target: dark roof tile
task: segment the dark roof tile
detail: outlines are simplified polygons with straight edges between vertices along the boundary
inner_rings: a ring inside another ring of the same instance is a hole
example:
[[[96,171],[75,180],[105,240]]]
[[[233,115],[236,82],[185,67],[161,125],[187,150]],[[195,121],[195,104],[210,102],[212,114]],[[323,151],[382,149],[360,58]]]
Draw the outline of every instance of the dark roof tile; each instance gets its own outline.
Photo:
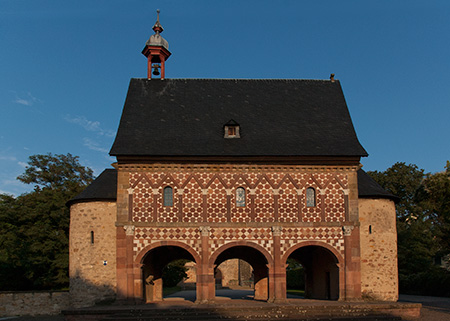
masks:
[[[79,194],[67,202],[68,207],[74,203],[86,201],[115,201],[117,198],[117,171],[114,169],[105,169],[96,179]]]
[[[110,153],[114,156],[367,156],[366,152],[357,139],[340,84],[326,80],[272,80],[196,79],[169,79],[161,80],[131,79],[118,131]],[[240,125],[240,139],[224,139],[223,127],[231,118]]]
[[[399,198],[396,196],[390,193],[381,187],[371,176],[367,174],[364,170],[360,169],[357,173],[358,181],[358,194],[360,198],[385,198],[395,200],[393,201],[398,202]]]

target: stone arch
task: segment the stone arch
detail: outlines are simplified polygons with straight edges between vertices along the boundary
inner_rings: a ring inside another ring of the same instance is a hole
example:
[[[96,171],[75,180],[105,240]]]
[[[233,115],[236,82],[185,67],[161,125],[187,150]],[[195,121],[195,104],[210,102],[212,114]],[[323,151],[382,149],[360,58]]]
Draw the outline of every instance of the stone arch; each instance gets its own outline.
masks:
[[[149,251],[158,247],[167,246],[174,246],[182,248],[189,252],[194,258],[196,264],[200,264],[201,262],[200,256],[198,254],[193,248],[186,244],[182,242],[176,241],[157,241],[147,246],[139,252],[134,261],[137,264],[142,264],[142,262],[146,255]]]
[[[255,243],[243,240],[239,241],[237,241],[228,243],[222,246],[213,253],[210,257],[209,262],[209,267],[213,266],[215,261],[220,254],[226,250],[231,248],[234,247],[241,246],[253,248],[261,253],[266,259],[268,263],[268,266],[273,266],[273,259],[271,254],[265,249],[261,246]]]
[[[161,301],[163,300],[163,279],[162,279],[164,268],[172,261],[180,259],[185,259],[196,262],[197,266],[201,266],[201,259],[197,252],[188,245],[184,243],[176,241],[159,241],[145,247],[136,257],[134,261],[135,266],[140,266],[140,273],[135,272],[134,276],[135,284],[142,284],[139,289],[135,289],[140,292],[147,303]],[[197,280],[198,278],[198,269],[197,271]]]
[[[335,256],[338,261],[338,265],[342,265],[344,261],[342,255],[337,251],[338,250],[327,243],[318,241],[305,241],[303,242],[297,243],[297,244],[288,249],[282,258],[282,262],[285,263],[291,254],[298,249],[299,249],[306,246],[317,246],[322,247],[330,251]]]
[[[326,243],[318,241],[305,241],[291,247],[282,257],[282,262],[287,264],[287,259],[290,257],[302,264],[305,272],[305,298],[322,299],[337,300],[343,297],[345,284],[344,283],[344,261],[342,255],[333,247]]]
[[[219,264],[229,259],[233,259],[235,258],[244,260],[252,267],[254,279],[254,296],[255,300],[267,300],[272,299],[270,282],[273,276],[274,262],[271,254],[265,249],[259,245],[248,241],[242,240],[223,245],[211,255],[208,265],[208,269],[211,271]],[[209,295],[211,299],[215,297],[215,293],[213,290]]]

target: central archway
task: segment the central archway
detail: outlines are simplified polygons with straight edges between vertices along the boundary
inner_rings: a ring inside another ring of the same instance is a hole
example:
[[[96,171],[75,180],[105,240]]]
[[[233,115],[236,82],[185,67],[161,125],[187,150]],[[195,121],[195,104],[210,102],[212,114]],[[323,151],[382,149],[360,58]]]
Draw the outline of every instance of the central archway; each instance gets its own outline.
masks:
[[[221,264],[221,263],[231,259],[238,259],[246,261],[253,268],[254,284],[254,300],[263,300],[267,301],[269,298],[269,267],[272,266],[272,258],[266,250],[255,244],[248,242],[236,242],[234,243],[230,243],[221,247],[211,256],[210,263],[210,268],[213,269]]]

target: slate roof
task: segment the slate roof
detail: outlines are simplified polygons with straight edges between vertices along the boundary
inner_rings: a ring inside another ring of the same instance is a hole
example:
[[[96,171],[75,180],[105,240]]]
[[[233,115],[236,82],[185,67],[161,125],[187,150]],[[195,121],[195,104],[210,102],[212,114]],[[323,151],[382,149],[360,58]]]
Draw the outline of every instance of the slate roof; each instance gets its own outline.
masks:
[[[110,155],[117,156],[289,156],[367,156],[367,153],[358,141],[339,81],[315,80],[177,79],[131,79],[118,131]],[[223,126],[231,119],[240,125],[240,139],[224,139]]]
[[[75,197],[68,201],[66,205],[69,206],[75,203],[87,201],[116,201],[117,197],[117,173],[116,169],[105,169],[88,187]]]
[[[117,171],[114,169],[106,169],[82,192],[67,203],[68,206],[78,202],[95,201],[116,201],[117,195]],[[362,170],[357,171],[358,183],[359,198],[387,198],[398,202],[398,197],[395,196],[386,191],[365,172]]]
[[[396,202],[400,201],[398,197],[390,193],[381,187],[372,177],[367,174],[364,170],[360,169],[357,173],[358,183],[358,194],[360,198],[384,198],[391,199]]]

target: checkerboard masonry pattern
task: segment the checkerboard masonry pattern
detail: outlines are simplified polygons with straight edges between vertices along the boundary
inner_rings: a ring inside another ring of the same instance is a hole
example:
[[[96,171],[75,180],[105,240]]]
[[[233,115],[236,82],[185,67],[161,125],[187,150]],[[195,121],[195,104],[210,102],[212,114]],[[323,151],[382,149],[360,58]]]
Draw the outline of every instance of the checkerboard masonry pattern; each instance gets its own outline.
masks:
[[[182,242],[188,245],[198,253],[201,253],[200,228],[135,228],[134,249],[134,256],[141,252],[144,248],[156,242],[169,240]],[[281,235],[281,255],[284,255],[290,248],[303,242],[312,240],[325,243],[333,247],[342,255],[344,254],[344,244],[342,228],[338,227],[331,227],[323,228],[283,228]],[[244,240],[257,244],[273,255],[273,243],[272,232],[270,228],[211,228],[209,242],[211,254],[224,245],[233,242]]]
[[[273,222],[288,223],[343,222],[345,218],[345,204],[344,197],[348,192],[348,184],[347,173],[337,170],[333,172],[310,172],[291,170],[294,168],[258,168],[252,171],[247,168],[223,168],[217,169],[179,168],[155,168],[151,170],[130,172],[128,192],[131,196],[131,216],[133,221],[144,225],[135,228],[134,253],[136,255],[147,246],[153,243],[167,240],[183,242],[199,253],[201,244],[199,227],[183,226],[174,227],[173,223],[181,222],[199,225],[222,223],[249,223],[253,222],[269,224]],[[243,240],[257,244],[273,255],[273,240],[271,227],[214,227],[210,229],[209,243],[211,254],[225,244]],[[324,242],[343,254],[343,233],[341,227],[322,227],[286,227],[281,230],[281,256],[293,246],[305,241]],[[163,189],[167,186],[173,187],[173,206],[163,206]],[[307,207],[305,192],[309,186],[316,190],[316,207]],[[246,190],[246,206],[236,206],[236,190],[239,186]],[[167,227],[160,227],[160,223],[169,223]],[[157,222],[159,226],[151,226]]]

